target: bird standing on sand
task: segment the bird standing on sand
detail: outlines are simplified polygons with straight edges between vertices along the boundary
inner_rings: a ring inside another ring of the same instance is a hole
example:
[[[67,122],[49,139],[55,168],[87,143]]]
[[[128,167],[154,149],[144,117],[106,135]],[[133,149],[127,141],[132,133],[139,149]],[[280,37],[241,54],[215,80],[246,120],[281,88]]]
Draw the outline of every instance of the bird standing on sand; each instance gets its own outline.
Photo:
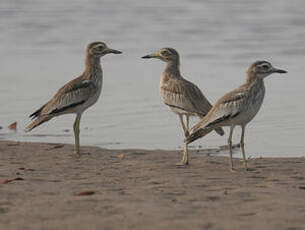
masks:
[[[230,151],[230,169],[233,170],[232,153],[232,135],[235,126],[241,126],[242,130],[240,144],[242,152],[244,165],[245,169],[247,169],[247,164],[244,146],[244,134],[246,125],[252,120],[259,110],[263,101],[265,93],[264,78],[273,73],[287,73],[287,71],[275,68],[267,61],[255,61],[248,69],[246,83],[234,90],[226,94],[216,102],[216,103],[206,116],[198,124],[193,127],[189,136],[185,138],[185,143],[188,144],[206,135],[209,130],[225,126],[230,126],[230,132],[228,140]]]
[[[202,118],[208,113],[212,106],[197,86],[191,82],[184,79],[180,73],[179,69],[180,65],[179,54],[175,49],[171,48],[163,48],[156,52],[156,53],[144,56],[141,58],[156,58],[166,62],[166,66],[161,77],[160,84],[160,93],[164,103],[175,113],[178,114],[184,133],[186,138],[189,134],[189,116],[197,116]],[[181,162],[177,163],[177,166],[183,166],[189,164],[188,155],[188,150],[186,142],[184,148],[184,153]],[[215,131],[220,135],[224,134],[223,128],[216,128]],[[183,116],[187,117],[186,118],[186,125],[184,122]]]
[[[79,127],[82,114],[86,109],[96,103],[101,93],[103,78],[102,68],[100,62],[101,57],[109,53],[118,54],[123,53],[120,51],[108,48],[106,44],[102,42],[93,42],[88,45],[86,53],[86,65],[84,73],[80,76],[61,87],[52,99],[36,111],[29,116],[35,120],[25,129],[26,133],[30,131],[41,124],[57,116],[65,114],[76,113],[76,118],[73,127],[74,128],[75,142],[75,152],[80,155],[79,142],[79,134],[80,132]]]

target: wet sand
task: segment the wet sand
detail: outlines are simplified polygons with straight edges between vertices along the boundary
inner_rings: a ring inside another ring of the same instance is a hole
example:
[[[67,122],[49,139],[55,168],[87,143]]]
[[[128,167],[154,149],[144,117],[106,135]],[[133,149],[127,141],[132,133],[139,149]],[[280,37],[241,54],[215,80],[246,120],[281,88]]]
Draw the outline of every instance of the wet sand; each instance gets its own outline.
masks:
[[[242,169],[242,161],[235,159],[236,172],[232,173],[228,171],[228,158],[205,156],[193,152],[190,166],[183,168],[176,168],[175,163],[180,160],[181,151],[147,150],[132,149],[124,150],[110,150],[93,147],[82,147],[84,155],[78,158],[73,155],[73,145],[37,143],[28,143],[0,141],[0,229],[103,229],[107,230],[118,229],[167,229],[272,229],[276,230],[283,229],[292,230],[305,229],[305,158],[258,158],[249,160],[250,171],[246,172]],[[14,178],[18,180],[7,181]]]

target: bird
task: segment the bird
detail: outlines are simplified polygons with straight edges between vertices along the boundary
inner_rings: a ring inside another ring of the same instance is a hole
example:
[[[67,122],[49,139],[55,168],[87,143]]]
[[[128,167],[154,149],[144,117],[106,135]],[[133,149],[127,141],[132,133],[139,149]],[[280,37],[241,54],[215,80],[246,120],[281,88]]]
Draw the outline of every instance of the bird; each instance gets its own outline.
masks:
[[[114,54],[121,54],[121,51],[109,48],[104,42],[97,41],[88,44],[86,51],[85,66],[84,72],[78,77],[70,81],[59,89],[52,99],[50,100],[29,116],[31,118],[35,120],[25,128],[25,132],[29,132],[36,127],[53,118],[65,114],[77,114],[73,125],[75,141],[75,153],[80,156],[80,144],[79,139],[80,129],[79,129],[81,117],[84,111],[91,106],[96,103],[101,93],[103,81],[103,73],[100,61],[100,58],[107,54],[113,53]]]
[[[173,48],[162,48],[156,52],[142,57],[142,58],[146,59],[153,58],[159,59],[166,62],[166,66],[161,76],[160,83],[160,95],[165,105],[167,105],[172,112],[176,113],[179,117],[180,122],[184,132],[184,136],[187,137],[189,134],[189,116],[196,116],[202,118],[207,114],[212,107],[211,103],[208,100],[203,94],[199,88],[193,83],[187,80],[181,75],[180,70],[180,58],[178,52]],[[178,166],[185,166],[189,164],[188,149],[187,144],[184,144],[184,153],[181,161],[176,164]],[[216,128],[215,130],[220,136],[224,135],[224,132],[222,128]],[[183,117],[183,116],[185,116],[185,123]]]
[[[241,126],[241,134],[240,145],[242,152],[244,168],[247,170],[247,163],[244,145],[244,139],[246,126],[255,116],[258,112],[263,102],[265,91],[264,79],[268,76],[274,73],[281,73],[279,74],[287,73],[287,71],[273,67],[270,62],[263,60],[259,60],[251,64],[248,68],[246,82],[238,88],[226,94],[217,101],[213,107],[201,121],[193,127],[189,136],[185,138],[185,143],[189,144],[190,143],[206,135],[209,130],[221,127],[228,126],[230,127],[230,131],[228,139],[228,142],[230,154],[230,170],[233,171],[232,152],[232,137],[235,126]]]

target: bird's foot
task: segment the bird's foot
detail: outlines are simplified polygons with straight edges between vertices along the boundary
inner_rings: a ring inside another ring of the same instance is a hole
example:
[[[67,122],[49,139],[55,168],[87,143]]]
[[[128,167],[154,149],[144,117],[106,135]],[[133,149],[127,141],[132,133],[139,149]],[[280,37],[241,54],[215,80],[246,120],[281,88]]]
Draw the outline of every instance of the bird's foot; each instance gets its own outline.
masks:
[[[188,161],[181,161],[175,164],[177,165],[175,166],[180,167],[185,167],[189,164]]]

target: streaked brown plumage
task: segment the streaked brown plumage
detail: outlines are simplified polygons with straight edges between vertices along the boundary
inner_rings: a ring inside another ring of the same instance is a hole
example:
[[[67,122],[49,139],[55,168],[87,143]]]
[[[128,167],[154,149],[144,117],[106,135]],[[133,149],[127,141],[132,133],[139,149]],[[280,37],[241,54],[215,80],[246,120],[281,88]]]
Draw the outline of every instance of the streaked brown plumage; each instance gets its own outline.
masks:
[[[167,63],[160,80],[160,93],[164,103],[174,112],[178,115],[186,138],[189,134],[189,116],[197,116],[203,118],[213,106],[210,103],[197,86],[188,80],[184,79],[180,73],[179,67],[180,63],[179,56],[178,52],[172,48],[164,48],[153,54],[147,55],[141,58],[157,58]],[[187,145],[185,145],[185,148],[182,161],[176,165],[184,165],[188,164],[188,152]],[[224,134],[223,128],[216,128],[215,131],[220,135]],[[186,118],[186,126],[183,119],[183,118],[183,114]]]
[[[76,119],[74,123],[75,145],[75,150],[78,155],[79,153],[79,125],[82,113],[89,107],[96,103],[100,95],[103,81],[103,75],[100,60],[101,57],[109,53],[119,54],[122,52],[108,48],[106,44],[102,42],[93,42],[88,45],[86,53],[86,67],[84,73],[80,76],[61,87],[52,99],[45,104],[29,116],[33,119],[36,119],[24,130],[28,132],[45,122],[57,116],[70,113],[76,113]]]
[[[244,134],[246,125],[253,119],[261,107],[265,93],[264,78],[273,73],[286,73],[286,71],[274,68],[268,61],[255,61],[249,68],[247,72],[247,79],[245,84],[234,90],[226,94],[216,102],[216,103],[206,116],[197,124],[193,127],[189,136],[185,138],[185,143],[190,143],[204,136],[213,129],[225,126],[230,126],[230,134],[228,139],[228,143],[230,148],[230,164],[231,170],[233,170],[232,155],[232,137],[234,126],[242,126],[242,132],[240,144],[242,151],[244,163],[244,167],[247,168],[246,157],[244,147]]]
[[[212,107],[212,106],[196,85],[185,79],[181,77],[183,76],[177,77],[167,76],[167,73],[165,73],[162,78],[160,86],[160,90],[165,104],[171,107],[176,107],[181,109],[183,114],[184,110],[186,115],[190,115],[189,114],[200,117],[204,117]]]

